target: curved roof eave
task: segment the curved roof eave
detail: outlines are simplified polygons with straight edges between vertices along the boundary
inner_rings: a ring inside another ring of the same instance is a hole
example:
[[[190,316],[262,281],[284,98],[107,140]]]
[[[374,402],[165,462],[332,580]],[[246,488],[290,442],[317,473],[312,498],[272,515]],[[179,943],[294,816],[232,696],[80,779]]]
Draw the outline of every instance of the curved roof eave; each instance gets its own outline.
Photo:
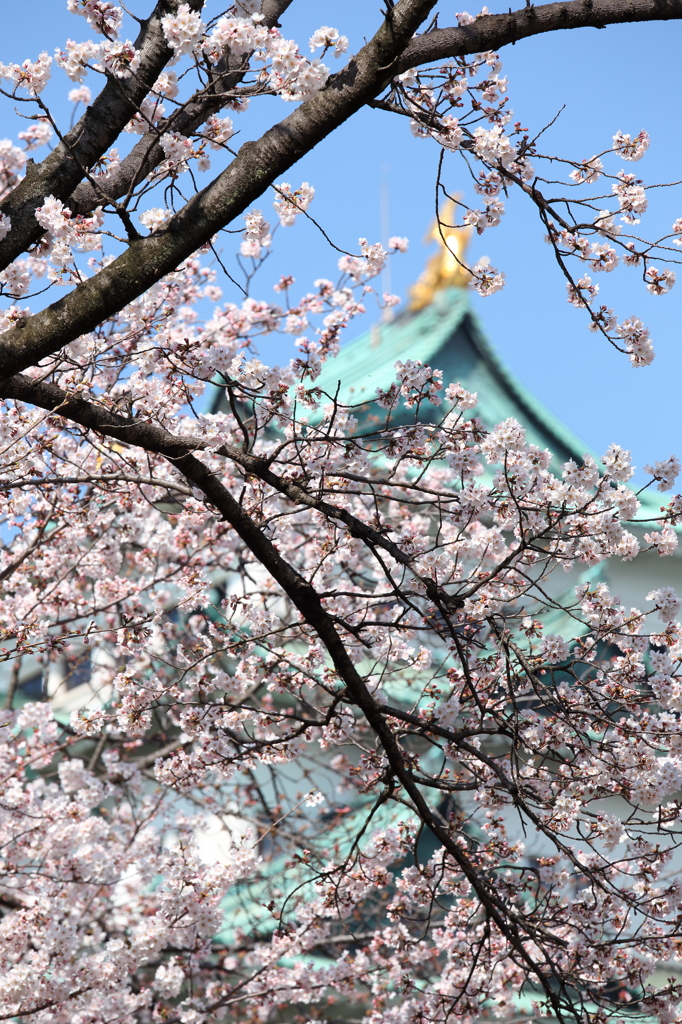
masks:
[[[434,302],[416,313],[406,311],[391,321],[376,324],[342,348],[339,354],[326,362],[315,384],[333,398],[338,393],[338,400],[346,406],[372,401],[378,387],[386,389],[395,378],[395,364],[397,360],[415,359],[439,369],[433,358],[454,334],[469,312],[466,289],[452,288],[439,294]],[[446,294],[450,298],[446,304],[441,300]]]
[[[591,450],[569,428],[530,393],[506,368],[487,339],[479,319],[471,309],[467,289],[450,287],[436,294],[432,303],[417,312],[408,311],[388,323],[377,324],[343,347],[339,355],[327,361],[315,385],[345,405],[359,405],[372,400],[378,388],[386,389],[394,379],[396,360],[417,359],[448,375],[444,383],[457,382],[479,394],[479,406],[476,411],[489,428],[512,415],[531,431],[530,440],[550,448],[560,461],[570,457],[579,460]]]
[[[344,345],[338,355],[327,360],[314,384],[343,405],[360,407],[374,400],[377,388],[387,389],[395,378],[395,361],[413,359],[443,371],[445,384],[457,381],[470,390],[478,392],[479,404],[475,412],[489,428],[509,417],[517,418],[527,430],[529,441],[553,452],[552,470],[560,474],[562,463],[570,457],[579,463],[587,453],[598,459],[595,452],[514,377],[501,360],[488,340],[480,320],[470,306],[468,289],[461,287],[449,287],[436,293],[432,302],[418,311],[406,310],[390,321],[375,324],[356,338]],[[652,526],[659,513],[659,500],[648,490],[640,498],[639,528]],[[215,388],[210,405],[212,412],[221,405],[222,389]],[[307,413],[308,421],[313,425],[322,418],[322,407]],[[413,420],[413,414],[401,409],[393,418],[393,422]]]

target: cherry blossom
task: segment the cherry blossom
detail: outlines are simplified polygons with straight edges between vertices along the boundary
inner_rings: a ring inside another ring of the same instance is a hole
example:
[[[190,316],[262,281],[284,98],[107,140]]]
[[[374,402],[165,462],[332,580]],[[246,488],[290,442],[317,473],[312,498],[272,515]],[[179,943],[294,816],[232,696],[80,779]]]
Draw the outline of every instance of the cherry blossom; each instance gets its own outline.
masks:
[[[246,230],[244,236],[244,240],[241,244],[240,251],[242,255],[259,258],[263,248],[268,248],[271,244],[270,224],[264,218],[261,211],[254,209],[245,216]]]
[[[167,168],[173,173],[177,174],[187,170],[187,162],[193,154],[193,149],[191,141],[177,133],[165,133],[161,139],[161,145],[167,158]]]
[[[461,788],[483,824],[475,846],[493,874],[468,880],[447,833],[419,871],[408,856],[419,831],[402,803],[352,842],[391,765],[367,743],[369,726],[336,696],[338,685],[318,633],[293,613],[296,598],[272,577],[263,576],[252,554],[171,459],[100,441],[19,403],[7,406],[11,514],[25,526],[7,560],[32,544],[32,558],[13,567],[13,592],[0,600],[0,616],[12,623],[21,656],[60,659],[89,648],[103,702],[89,700],[72,710],[68,728],[53,719],[46,703],[7,714],[0,753],[14,774],[2,810],[10,890],[23,924],[0,933],[0,954],[7,960],[0,992],[8,1013],[27,1013],[47,998],[33,968],[50,961],[50,1013],[60,1021],[120,1005],[133,1021],[174,1012],[189,1019],[226,999],[271,1010],[286,996],[324,1006],[342,994],[362,1007],[372,990],[388,991],[401,947],[429,966],[429,981],[411,997],[414,1013],[432,1014],[466,995],[472,1020],[492,993],[502,1003],[533,973],[528,964],[519,975],[507,932],[494,928],[495,964],[509,964],[510,977],[483,961],[472,989],[469,956],[480,934],[461,926],[492,893],[506,915],[524,890],[523,870],[507,892],[509,863],[525,868],[525,851],[511,839],[509,785],[519,785],[525,811],[554,849],[541,877],[548,894],[569,892],[588,871],[589,885],[627,912],[635,906],[645,922],[621,927],[622,954],[635,966],[664,917],[595,857],[642,841],[637,805],[656,803],[667,824],[679,810],[666,810],[682,776],[677,726],[653,719],[644,667],[645,615],[657,615],[654,689],[674,707],[680,601],[670,587],[650,592],[648,612],[624,609],[604,585],[579,584],[571,606],[581,625],[574,637],[544,629],[547,582],[557,567],[635,556],[636,542],[625,522],[638,511],[629,453],[613,444],[601,462],[568,463],[560,480],[514,419],[489,430],[463,415],[476,409],[476,396],[417,359],[397,362],[394,385],[377,395],[375,435],[356,430],[353,408],[330,404],[309,435],[298,434],[295,403],[306,411],[316,404],[304,377],[327,354],[309,340],[288,368],[272,368],[240,348],[261,326],[293,315],[251,300],[221,307],[204,326],[182,309],[168,317],[168,301],[195,305],[209,276],[196,258],[169,279],[146,311],[125,310],[115,327],[128,338],[127,398],[139,409],[152,408],[211,465],[262,521],[276,521],[277,549],[294,571],[327,593],[348,577],[348,594],[323,599],[343,631],[350,683],[359,672],[387,724],[400,722],[410,768],[399,784],[413,800],[412,779]],[[497,722],[494,695],[509,685],[524,710],[515,720],[517,750],[538,758],[570,741],[605,777],[586,791],[581,762],[567,773],[527,774],[527,760],[490,759],[490,749],[465,738],[508,727],[507,717]],[[229,411],[195,419],[184,414],[185,392],[168,390],[166,367],[181,359],[187,381],[219,370],[237,400],[253,406],[254,456],[241,447],[239,423]],[[320,759],[320,775],[264,818],[247,774],[255,764],[290,773],[302,757]],[[67,387],[76,361],[95,370],[79,394],[119,394],[104,333],[73,344],[56,377]],[[217,823],[236,784],[243,800],[222,861],[201,862],[206,810]],[[630,719],[617,718],[598,741],[570,727],[577,709],[598,708],[604,699],[628,702]],[[302,977],[300,966],[354,920],[375,920],[374,893],[384,908],[360,954],[352,938]],[[260,891],[235,940],[223,936],[222,900],[242,884]],[[536,688],[558,665],[572,684],[557,683],[567,714],[540,715]],[[313,320],[340,299],[323,278],[295,307]],[[260,853],[249,828],[270,829],[284,812],[295,829],[274,835],[273,855]],[[449,766],[444,776],[406,739],[431,734]],[[442,409],[438,420],[390,426],[397,406]],[[581,901],[562,910],[561,933],[579,941],[586,919]],[[353,529],[339,532],[320,501],[336,508],[338,484],[350,474],[355,482],[338,507]],[[612,976],[611,935],[596,934],[600,984]],[[574,985],[594,985],[593,961],[560,965]],[[61,498],[49,544],[35,530],[58,487]],[[613,788],[636,810],[618,817],[595,810]],[[676,532],[666,525],[645,540],[663,556],[675,549]],[[41,214],[55,230],[69,230],[66,208],[52,201]],[[296,460],[273,448],[273,424],[298,445]],[[666,744],[663,758],[645,757],[642,729]],[[319,815],[331,815],[341,844],[330,850]],[[566,838],[581,821],[581,857],[567,851]],[[259,914],[264,900],[278,916],[287,928],[269,926]],[[435,916],[425,931],[408,925],[419,908]],[[90,495],[70,479],[98,481],[97,514]],[[595,654],[607,642],[621,651],[606,666]],[[256,210],[246,224],[259,238],[266,225]],[[27,457],[42,486],[25,486]],[[672,482],[673,459],[654,469]],[[542,927],[557,929],[553,902]],[[408,670],[412,696],[398,698]],[[215,597],[211,579],[218,570],[223,590]],[[178,808],[199,793],[199,810]],[[462,900],[435,909],[454,890]],[[642,998],[656,1000],[660,991],[650,984]],[[395,582],[409,605],[395,604]],[[302,492],[314,502],[302,511]]]
[[[334,48],[334,56],[339,57],[348,49],[348,38],[339,34],[338,30],[324,26],[315,31],[309,40],[309,44],[311,52],[321,48],[325,51],[330,48]]]
[[[101,45],[90,41],[83,43],[77,43],[69,38],[66,42],[66,50],[55,50],[55,62],[68,76],[73,81],[81,83],[90,68],[96,65],[101,53]]]
[[[181,3],[177,9],[177,13],[164,15],[161,20],[164,35],[169,46],[175,51],[178,56],[192,52],[203,35],[205,26],[199,13],[192,11],[188,3]]]
[[[647,289],[651,294],[658,295],[664,294],[668,292],[675,282],[675,273],[669,269],[660,270],[655,267],[649,266],[645,272],[645,278],[647,282]]]
[[[95,30],[111,39],[117,37],[123,18],[123,10],[107,0],[67,0],[67,8],[69,12],[83,16]]]
[[[218,150],[231,138],[234,133],[233,123],[232,119],[228,117],[220,118],[216,116],[212,116],[207,121],[204,132],[211,148]]]
[[[593,156],[589,160],[585,160],[571,171],[569,177],[577,184],[583,183],[592,184],[598,180],[603,170],[603,163],[597,156]]]
[[[649,135],[615,133],[612,146],[586,160],[512,111],[514,87],[490,41],[508,16],[459,13],[450,55],[418,56],[450,31],[416,4],[394,4],[352,59],[342,31],[325,25],[300,44],[286,37],[287,5],[181,3],[145,10],[135,44],[122,37],[131,12],[106,0],[70,0],[62,7],[88,21],[99,41],[65,42],[54,61],[75,84],[93,71],[95,87],[70,88],[74,130],[46,102],[50,57],[2,67],[9,111],[21,102],[23,116],[0,146],[1,339],[11,372],[1,379],[0,577],[1,765],[0,1016],[39,1024],[352,1020],[386,1024],[528,1018],[606,1024],[630,1014],[667,1024],[679,1017],[682,814],[682,602],[657,565],[677,552],[682,496],[671,494],[681,467],[675,454],[646,466],[650,484],[639,489],[630,451],[615,443],[602,455],[558,459],[515,419],[485,423],[476,394],[413,351],[401,351],[391,373],[343,388],[334,363],[346,333],[364,315],[386,321],[401,298],[376,284],[388,261],[408,251],[408,239],[333,238],[311,283],[293,275],[297,233],[279,232],[311,207],[314,184],[292,185],[293,164],[361,107],[397,120],[433,149],[440,230],[503,229],[506,196],[533,211],[578,316],[639,367],[654,359],[650,332],[637,313],[636,294],[669,292],[682,221],[671,206],[657,240],[635,236],[652,184],[620,169],[644,158]],[[604,582],[612,568],[642,558],[650,582],[634,608]],[[498,292],[505,278],[479,250],[461,269],[482,296]],[[635,267],[631,316],[611,309],[610,281]],[[63,140],[42,163],[26,160],[52,133]],[[445,288],[423,318],[439,318],[454,293]],[[257,117],[290,104],[260,137]],[[313,53],[338,57],[337,76]],[[389,328],[397,332],[417,314],[411,308]],[[270,253],[282,245],[282,262],[272,277]],[[668,503],[650,511],[654,483]],[[111,121],[91,124],[100,107]]]
[[[637,215],[646,211],[648,204],[645,191],[640,180],[635,175],[619,172],[618,176],[619,182],[613,184],[612,188],[618,199],[620,208],[623,213],[621,220],[629,224],[636,224],[641,221]]]
[[[171,210],[159,208],[151,208],[141,213],[139,219],[141,224],[151,232],[157,231],[165,225],[173,214]]]
[[[33,124],[28,128],[18,133],[18,138],[25,143],[27,151],[35,149],[49,142],[53,135],[53,130],[47,119],[40,119]]]
[[[643,130],[633,138],[628,134],[624,134],[619,131],[613,136],[614,150],[624,159],[630,161],[637,161],[642,158],[649,146],[650,142],[649,136],[647,132]]]
[[[677,551],[678,545],[678,539],[676,531],[670,527],[666,527],[655,533],[648,533],[644,535],[644,540],[656,548],[660,556],[671,556]]]
[[[0,78],[9,80],[17,88],[21,88],[33,96],[39,95],[44,89],[51,74],[52,59],[46,52],[42,52],[35,63],[26,59],[21,65],[13,64],[0,64]]]
[[[672,455],[669,459],[657,461],[653,466],[645,466],[643,470],[653,476],[657,481],[657,489],[660,491],[666,491],[671,489],[680,472],[681,467],[678,458]]]
[[[68,94],[68,98],[70,102],[78,103],[81,102],[87,105],[90,104],[92,97],[91,91],[88,86],[83,85],[81,86],[70,90]]]
[[[47,196],[42,206],[38,207],[35,212],[36,220],[50,235],[57,245],[59,243],[65,246],[77,246],[84,251],[100,248],[100,237],[96,229],[101,226],[103,217],[100,209],[96,210],[92,216],[86,217],[81,215],[74,217],[70,209],[53,196]]]
[[[615,330],[619,337],[623,339],[633,365],[637,367],[648,365],[653,361],[654,355],[653,347],[648,330],[639,318],[631,317],[616,326]]]
[[[556,664],[564,661],[568,658],[569,652],[569,646],[562,637],[551,634],[546,634],[543,640],[542,647],[542,657],[550,664]]]
[[[101,64],[106,70],[112,73],[118,78],[127,78],[138,70],[140,63],[140,54],[129,39],[122,42],[106,42],[100,47]]]
[[[406,237],[393,236],[389,238],[388,243],[389,249],[404,253],[408,251],[409,245],[409,241]]]
[[[676,594],[672,587],[663,587],[654,591],[647,595],[647,600],[655,603],[660,618],[665,622],[670,622],[674,620],[679,611],[682,604]]]
[[[284,227],[293,225],[298,214],[307,210],[314,197],[315,189],[307,182],[303,182],[299,188],[293,191],[288,183],[284,182],[274,186],[278,197],[273,204],[279,218],[280,224]]]
[[[504,274],[500,272],[490,265],[489,257],[480,257],[478,262],[472,269],[472,283],[474,288],[483,296],[488,296],[501,289],[504,285]]]

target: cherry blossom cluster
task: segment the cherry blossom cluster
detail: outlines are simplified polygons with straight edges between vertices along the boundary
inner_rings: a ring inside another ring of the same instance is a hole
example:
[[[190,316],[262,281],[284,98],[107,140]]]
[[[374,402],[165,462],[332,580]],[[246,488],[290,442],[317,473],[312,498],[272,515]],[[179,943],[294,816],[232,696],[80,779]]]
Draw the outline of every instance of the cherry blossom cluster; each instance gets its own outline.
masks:
[[[0,668],[5,706],[0,715],[0,1016],[44,1024],[119,1020],[125,1024],[353,1020],[374,1024],[468,1024],[501,1017],[607,1024],[629,1014],[666,1024],[679,1019],[682,895],[676,867],[682,845],[682,599],[662,576],[629,608],[603,580],[610,564],[675,557],[682,520],[678,457],[658,458],[644,469],[665,504],[653,519],[634,485],[631,454],[616,444],[597,458],[558,459],[532,442],[518,421],[483,422],[475,393],[407,355],[368,391],[344,397],[333,368],[345,329],[369,304],[394,305],[398,297],[376,294],[372,283],[408,239],[392,236],[386,246],[364,237],[306,290],[286,273],[264,293],[265,257],[301,216],[309,219],[315,188],[282,171],[202,246],[89,329],[0,387]],[[217,12],[188,3],[163,5],[156,36],[176,70],[155,70],[148,95],[121,114],[122,134],[106,143],[68,196],[46,188],[28,214],[33,240],[1,272],[0,331],[27,335],[33,290],[68,284],[73,302],[116,258],[173,245],[179,211],[213,158],[232,174],[242,115],[259,95],[312,104],[331,74],[322,60],[347,53],[348,40],[330,25],[316,29],[304,50],[270,23],[254,0]],[[442,147],[441,196],[451,153],[469,162],[477,208],[459,202],[458,224],[482,232],[501,223],[506,194],[516,186],[535,204],[568,280],[568,300],[589,312],[591,324],[643,366],[654,357],[649,331],[636,315],[620,319],[599,301],[592,275],[637,266],[651,295],[670,291],[682,217],[653,250],[629,232],[647,215],[647,185],[624,168],[644,157],[649,137],[617,132],[607,150],[585,159],[551,159],[566,171],[566,197],[545,199],[538,141],[511,118],[498,54],[484,53],[398,74],[375,104],[409,118],[414,134]],[[68,0],[67,8],[101,38],[67,42],[55,61],[75,83],[70,101],[91,104],[85,73],[95,71],[117,96],[135,87],[144,52],[125,39],[127,9],[104,0]],[[13,140],[0,141],[0,190],[10,197],[32,153],[61,131],[43,99],[50,57],[0,70],[30,114]],[[484,255],[468,269],[481,295],[499,291],[505,278]],[[265,363],[260,338],[277,336],[296,347],[275,366]],[[0,217],[0,243],[23,227],[14,212]]]
[[[220,307],[203,325],[190,309],[218,290],[197,257],[105,328],[71,345],[49,378],[102,409],[127,411],[130,424],[153,421],[183,440],[238,502],[273,555],[255,552],[176,458],[102,435],[18,402],[6,404],[0,426],[7,530],[14,539],[1,554],[0,643],[8,663],[39,663],[61,713],[54,722],[45,703],[6,713],[4,742],[12,794],[0,801],[10,910],[1,940],[3,1012],[61,1022],[106,1006],[132,1021],[220,1019],[223,1011],[276,1015],[286,1005],[328,1014],[340,998],[378,1024],[409,1012],[408,1020],[480,1019],[489,1004],[514,1010],[519,990],[532,991],[538,1013],[565,1014],[569,1005],[548,985],[534,936],[552,944],[553,966],[590,1021],[609,1017],[615,991],[659,1020],[669,1019],[682,996],[677,983],[657,984],[655,964],[678,961],[680,889],[667,867],[680,842],[682,603],[669,585],[651,590],[642,609],[624,607],[604,583],[580,578],[605,560],[675,554],[682,498],[673,496],[656,528],[641,537],[630,453],[613,444],[602,458],[556,464],[513,419],[488,429],[476,416],[477,396],[416,359],[397,363],[395,380],[367,404],[348,407],[318,387],[320,369],[338,348],[338,318],[354,293],[325,280],[286,313],[254,301]],[[285,369],[266,366],[253,349],[258,334],[317,314],[324,322]],[[187,406],[216,372],[226,397],[211,414],[188,415]],[[681,466],[673,456],[646,469],[660,490],[672,490]],[[89,656],[90,681],[69,692],[69,665]],[[310,614],[296,594],[316,594]],[[419,838],[426,823],[435,838],[430,848]],[[340,659],[325,621],[343,645]]]
[[[611,163],[621,161],[627,166],[641,160],[650,145],[646,130],[633,135],[617,130],[609,148],[588,158],[570,159],[544,154],[519,121],[513,121],[499,55],[491,51],[447,61],[437,68],[414,68],[396,75],[378,105],[407,116],[416,137],[433,139],[447,152],[467,160],[482,204],[472,207],[457,199],[459,224],[474,228],[479,235],[502,222],[508,190],[521,189],[537,207],[550,244],[567,279],[569,301],[588,312],[590,329],[600,333],[641,367],[651,362],[655,353],[646,327],[635,314],[622,319],[599,299],[600,287],[590,275],[611,272],[620,265],[639,268],[647,290],[655,296],[667,294],[675,282],[676,249],[681,236],[675,220],[669,233],[649,243],[631,233],[648,210],[648,186],[634,174]],[[324,87],[331,71],[317,58],[306,58],[296,44],[267,22],[257,3],[240,3],[212,17],[186,2],[161,17],[161,29],[176,62],[184,62],[180,80],[188,83],[193,64],[206,62],[215,85],[220,85],[225,57],[241,62],[238,84],[231,84],[223,105],[236,114],[245,112],[252,98],[273,92],[290,101],[303,102]],[[177,73],[166,69],[125,129],[155,144],[158,155],[147,173],[137,179],[124,207],[135,205],[156,186],[178,187],[180,175],[205,174],[211,167],[208,150],[225,150],[236,129],[232,118],[210,113],[204,124],[188,132],[176,121],[184,102]],[[140,56],[131,41],[119,39],[124,23],[123,8],[104,0],[68,0],[68,12],[82,16],[101,38],[95,41],[67,41],[54,59],[76,83],[91,69],[127,78],[138,73]],[[119,236],[121,212],[115,211],[106,187],[120,170],[122,156],[114,148],[90,170],[92,187],[100,190],[99,204],[112,221],[107,230]],[[45,53],[35,62],[0,67],[11,88],[21,88],[36,98],[49,78],[51,58]],[[483,296],[491,295],[503,288],[506,276],[484,255],[463,268],[471,274],[472,286]],[[286,181],[280,185],[275,208],[283,226],[306,209],[314,192],[306,183],[294,193]],[[335,27],[321,26],[309,39],[309,52],[344,56],[349,42]],[[566,166],[566,195],[547,201],[538,167],[550,160],[552,168]],[[49,141],[51,124],[41,112],[42,121],[19,135],[30,150]],[[136,212],[157,230],[165,224],[154,212],[173,205],[166,197]],[[347,271],[357,277],[377,269],[363,257],[348,257]],[[241,250],[258,259],[267,246],[248,235]],[[77,279],[61,265],[50,279],[53,284]],[[465,12],[457,16],[461,25],[470,25],[488,13],[486,8],[475,18]],[[606,195],[585,193],[606,181]],[[8,174],[20,171],[9,159]],[[578,260],[578,271],[573,273],[570,262]]]
[[[650,145],[649,135],[643,130],[634,136],[617,130],[609,148],[585,160],[571,160],[540,152],[536,141],[521,126],[508,107],[507,79],[500,76],[502,65],[496,52],[450,61],[437,68],[415,68],[397,75],[381,104],[386,108],[408,116],[413,133],[419,138],[433,138],[446,152],[455,152],[466,160],[474,180],[474,190],[484,199],[482,208],[470,208],[458,197],[456,223],[474,228],[478,234],[499,225],[504,214],[504,196],[514,187],[524,192],[536,207],[567,281],[569,302],[589,312],[589,329],[600,332],[616,347],[630,354],[634,366],[648,365],[654,355],[651,343],[631,345],[629,324],[642,322],[633,315],[619,324],[612,308],[595,303],[600,288],[585,271],[610,273],[620,264],[640,268],[647,290],[654,295],[666,294],[675,283],[674,269],[653,265],[653,259],[675,264],[679,262],[669,243],[679,244],[678,220],[664,236],[648,242],[631,232],[648,208],[647,185],[634,174],[622,169],[606,171],[604,160],[608,157],[631,163],[641,160]],[[470,273],[472,286],[482,295],[490,295],[504,286],[504,274],[492,267],[487,256],[474,264],[461,266]],[[546,200],[543,186],[556,186],[556,167],[567,167],[566,194]],[[595,186],[601,179],[610,183],[606,195],[583,194],[586,186]],[[536,164],[551,163],[551,177],[543,178]],[[569,259],[588,265],[573,275]],[[458,16],[460,24],[472,24],[476,19],[465,13]],[[639,337],[648,339],[648,331],[642,325]],[[615,201],[616,209],[603,208],[608,201]],[[441,178],[438,188],[448,194]],[[477,18],[488,14],[486,7]],[[476,161],[484,167],[476,170]]]
[[[73,214],[66,203],[48,194],[34,215],[46,234],[40,243],[1,274],[2,293],[13,302],[53,286],[78,284],[111,259],[81,261],[78,253],[102,249],[102,230],[120,240],[122,225],[129,239],[136,228],[126,210],[134,207],[138,224],[152,233],[164,229],[172,214],[170,197],[157,193],[151,203],[146,197],[157,186],[174,188],[179,176],[207,172],[211,166],[209,151],[224,152],[236,130],[232,118],[214,112],[190,135],[174,129],[174,114],[183,102],[177,72],[165,69],[124,130],[147,140],[154,135],[160,156],[126,199],[122,211],[112,198],[109,188],[124,168],[124,155],[116,146],[100,157],[89,171],[89,180],[99,199],[93,213]],[[208,30],[200,14],[185,3],[161,17],[162,32],[177,60],[202,54],[218,65],[228,49],[235,56],[266,63],[268,70],[257,74],[257,91],[278,92],[287,100],[302,100],[324,84],[329,72],[318,60],[309,60],[276,29],[266,28],[254,5],[238,4],[231,15],[212,20]],[[105,0],[67,0],[68,13],[81,16],[105,40],[69,41],[55,55],[56,64],[74,81],[81,84],[88,71],[107,72],[126,79],[137,74],[141,55],[129,40],[118,39],[123,29],[124,9]],[[0,144],[0,184],[5,195],[20,179],[26,160],[25,153],[48,143],[53,136],[53,119],[43,104],[40,111],[18,135],[24,150],[7,140]],[[14,89],[21,88],[37,97],[49,78],[52,60],[45,52],[36,63],[1,66],[0,71]],[[280,224],[287,227],[308,208],[315,191],[306,181],[297,189],[284,182],[275,186],[274,206]],[[346,257],[349,265],[341,270],[350,275],[353,288],[381,271],[383,247],[362,242],[359,255]],[[246,235],[239,249],[240,255],[258,260],[270,244],[270,230],[255,230],[254,215],[248,214]],[[310,51],[332,49],[337,57],[345,52],[348,42],[337,30],[325,25],[310,38]],[[31,310],[12,305],[3,315],[0,324],[5,329]],[[93,93],[82,84],[68,93],[71,102],[90,104]],[[248,99],[231,98],[226,105],[237,113],[247,109]],[[11,229],[11,219],[2,215],[0,234],[5,238]],[[241,91],[248,95],[254,91],[246,71]],[[340,302],[335,300],[337,327],[344,323]],[[397,304],[397,296],[386,295],[385,304]]]
[[[103,73],[107,71],[112,73],[118,78],[125,78],[134,74],[139,68],[140,56],[130,40],[95,43],[91,41],[84,43],[76,43],[69,39],[66,42],[64,50],[56,50],[54,59],[58,67],[65,71],[71,80],[80,83],[90,69]]]
[[[114,748],[104,751],[99,770],[89,769],[77,752],[73,736],[66,736],[46,704],[29,704],[17,713],[2,712],[0,756],[3,774],[3,796],[0,802],[0,833],[3,845],[2,896],[4,909],[13,908],[0,923],[0,1006],[5,1017],[30,1017],[42,1023],[116,1015],[126,1020],[160,1018],[173,1012],[193,1021],[192,976],[222,921],[220,902],[229,888],[254,869],[253,845],[235,843],[232,866],[204,862],[196,846],[196,823],[191,817],[165,814],[162,793],[151,791],[138,767],[122,761]]]
[[[107,0],[67,0],[67,10],[71,13],[80,15],[87,19],[89,25],[99,33],[111,39],[116,38],[121,27],[123,18],[123,10]]]
[[[315,194],[314,188],[304,181],[299,188],[293,191],[288,183],[282,183],[275,186],[278,197],[273,204],[279,218],[280,224],[284,227],[293,225],[297,215],[307,210]]]
[[[20,88],[32,96],[36,96],[43,91],[50,77],[52,60],[46,52],[42,52],[36,61],[25,60],[21,65],[15,64],[0,64],[0,79],[7,80],[13,89]]]
[[[26,164],[25,152],[15,145],[8,139],[0,140],[0,197],[5,198],[10,191],[15,187]],[[3,212],[0,232],[4,232],[3,237],[9,232],[11,225],[11,219]]]
[[[219,18],[209,33],[199,13],[193,11],[185,3],[180,5],[176,14],[167,14],[162,20],[163,30],[167,41],[178,56],[204,54],[211,63],[217,65],[226,49],[236,57],[251,58],[264,66],[258,80],[287,101],[303,101],[324,86],[331,71],[317,58],[308,59],[301,54],[296,43],[283,37],[278,29],[263,26],[263,15],[254,10],[250,17],[236,16]],[[310,52],[322,48],[324,53],[331,48],[336,57],[341,57],[348,47],[348,40],[335,29],[326,26],[317,30],[310,39]]]

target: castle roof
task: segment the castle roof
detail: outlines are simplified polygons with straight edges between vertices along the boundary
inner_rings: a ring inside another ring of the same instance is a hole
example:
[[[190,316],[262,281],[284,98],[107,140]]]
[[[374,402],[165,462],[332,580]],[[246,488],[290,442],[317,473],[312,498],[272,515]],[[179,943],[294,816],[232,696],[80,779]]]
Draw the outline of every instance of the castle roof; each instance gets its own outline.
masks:
[[[487,339],[480,321],[470,304],[468,288],[459,286],[435,288],[428,304],[407,309],[391,321],[378,323],[341,349],[339,354],[325,363],[315,385],[344,405],[358,406],[354,411],[362,429],[380,420],[368,405],[376,396],[376,388],[386,390],[395,379],[396,361],[416,360],[442,371],[444,385],[456,382],[478,395],[478,404],[473,412],[488,429],[509,418],[514,418],[525,428],[529,442],[553,453],[552,470],[560,475],[563,464],[570,458],[580,464],[587,453],[596,457],[594,451],[511,374]],[[663,497],[650,488],[639,496],[641,507],[635,522],[648,529],[657,527],[653,521],[659,517]],[[402,404],[391,413],[391,422],[396,425],[414,422],[415,412]],[[426,422],[441,419],[442,409],[425,404],[419,409],[419,419]],[[311,423],[321,416],[321,410],[309,416]]]
[[[378,324],[342,348],[338,356],[327,361],[315,384],[347,406],[369,402],[375,397],[377,388],[387,389],[395,378],[396,361],[418,360],[442,371],[444,384],[456,381],[479,396],[475,413],[488,429],[510,417],[517,419],[526,429],[529,442],[553,452],[556,469],[569,458],[580,461],[590,449],[566,425],[531,394],[505,367],[486,338],[479,320],[470,305],[468,290],[463,287],[450,287],[435,292],[430,303],[419,310],[409,309],[391,321]],[[392,416],[393,423],[414,421],[414,412],[401,406]],[[442,409],[421,407],[420,420],[442,417]],[[362,424],[370,412],[360,408],[358,414]]]

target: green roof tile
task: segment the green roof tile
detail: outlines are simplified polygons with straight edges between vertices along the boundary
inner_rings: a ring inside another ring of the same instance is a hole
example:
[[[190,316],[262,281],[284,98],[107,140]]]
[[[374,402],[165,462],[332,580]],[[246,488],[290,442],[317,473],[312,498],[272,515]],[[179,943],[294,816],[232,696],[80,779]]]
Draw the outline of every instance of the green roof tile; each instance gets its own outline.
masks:
[[[569,458],[580,459],[590,449],[520,384],[503,365],[486,339],[478,319],[470,307],[467,289],[449,288],[436,294],[433,303],[418,312],[407,311],[389,323],[378,324],[344,347],[335,359],[329,360],[315,383],[331,396],[337,394],[342,404],[356,404],[373,399],[377,387],[386,389],[394,378],[396,360],[415,359],[442,370],[445,383],[458,382],[468,389],[478,393],[479,404],[475,412],[489,427],[510,417],[518,419],[526,428],[529,441],[554,452],[558,464]],[[406,422],[414,418],[411,411],[400,409],[396,420]],[[427,410],[421,409],[420,416],[429,415]],[[434,418],[441,414],[435,408],[432,414]]]
[[[390,322],[377,323],[353,341],[343,346],[337,356],[327,361],[315,384],[331,397],[338,396],[340,404],[359,406],[356,412],[362,429],[371,424],[376,415],[367,404],[375,397],[377,388],[387,389],[395,377],[395,362],[410,359],[418,360],[443,372],[444,383],[457,382],[478,394],[478,405],[474,412],[488,428],[512,416],[526,428],[528,441],[553,453],[552,470],[560,474],[562,463],[571,458],[580,462],[586,453],[596,454],[508,371],[487,339],[479,319],[471,308],[467,288],[451,287],[436,293],[433,302],[419,311],[406,310]],[[658,517],[661,502],[656,494],[648,491],[641,496],[642,507],[637,518],[644,521]],[[391,415],[394,425],[414,421],[414,411],[401,407]],[[420,408],[419,419],[434,420],[440,417],[441,410],[427,405]],[[217,389],[212,404],[214,412],[223,407],[223,391]],[[323,416],[322,408],[307,415],[312,425]]]

